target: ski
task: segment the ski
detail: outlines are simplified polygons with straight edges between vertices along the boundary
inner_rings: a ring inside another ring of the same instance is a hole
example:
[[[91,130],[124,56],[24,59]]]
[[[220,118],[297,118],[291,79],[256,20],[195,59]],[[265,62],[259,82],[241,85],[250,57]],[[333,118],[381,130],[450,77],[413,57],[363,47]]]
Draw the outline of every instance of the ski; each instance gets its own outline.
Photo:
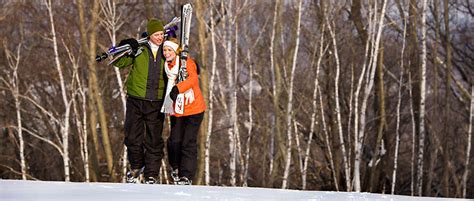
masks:
[[[188,76],[187,68],[186,67],[186,63],[189,51],[189,42],[190,30],[192,14],[192,8],[191,4],[186,4],[182,6],[181,19],[181,28],[180,41],[181,45],[180,62],[180,69],[178,74],[177,83],[184,81]],[[184,93],[180,93],[177,97],[175,103],[175,112],[178,114],[184,114]]]
[[[180,54],[180,70],[178,78],[178,83],[185,80],[186,79],[188,75],[186,67],[186,61],[188,56],[189,50],[189,42],[190,30],[192,14],[192,8],[191,4],[186,4],[182,6],[181,19],[181,32],[180,36],[181,50],[182,50]]]
[[[112,58],[108,63],[109,66],[111,64],[123,56],[127,55],[131,55],[138,56],[143,50],[144,49],[139,49],[138,51],[134,53],[131,48],[130,45],[126,44],[127,45],[118,46],[114,46],[110,47],[107,51],[100,54],[96,56],[95,61],[100,62],[105,59],[109,57],[113,56],[113,60]],[[170,35],[176,30],[175,26],[181,21],[181,17],[174,17],[171,21],[164,26],[164,28],[166,36]],[[142,45],[148,43],[149,38],[148,33],[144,32],[143,34],[142,32],[142,38],[138,39],[137,41],[139,45]]]

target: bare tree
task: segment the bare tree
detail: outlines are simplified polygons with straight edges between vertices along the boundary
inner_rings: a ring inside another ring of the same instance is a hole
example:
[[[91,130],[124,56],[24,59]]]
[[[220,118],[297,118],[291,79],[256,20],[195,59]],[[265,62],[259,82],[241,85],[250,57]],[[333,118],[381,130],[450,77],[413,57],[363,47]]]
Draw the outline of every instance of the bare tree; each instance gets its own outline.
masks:
[[[462,194],[463,198],[466,198],[467,184],[468,177],[469,171],[470,162],[470,158],[472,135],[472,130],[474,111],[474,85],[471,85],[471,100],[470,109],[469,120],[468,131],[468,135],[466,151],[465,168],[462,179],[463,192]]]
[[[275,37],[277,29],[278,14],[280,11],[279,9],[281,0],[277,0],[274,7],[273,16],[272,28],[270,40],[270,45],[269,49],[270,53],[270,68],[271,76],[272,96],[271,96],[273,107],[273,114],[271,117],[271,125],[272,125],[270,137],[269,164],[269,170],[268,174],[270,178],[269,180],[272,186],[276,172],[274,171],[275,155],[281,156],[283,152],[280,148],[282,143],[277,144],[277,150],[275,150],[275,138],[277,138],[279,143],[281,137],[281,132],[279,124],[280,120],[279,110],[279,96],[280,92],[281,80],[280,71],[275,64]]]
[[[250,143],[252,135],[253,119],[252,107],[253,89],[253,65],[251,60],[250,51],[247,51],[247,58],[249,65],[249,96],[248,109],[249,115],[248,126],[246,126],[248,130],[246,145],[245,157],[244,176],[243,185],[244,187],[248,186],[248,173],[249,165],[250,159],[249,161],[250,155]]]
[[[423,167],[425,135],[425,115],[426,83],[426,66],[427,58],[426,60],[427,55],[426,42],[426,20],[427,0],[424,0],[423,3],[422,15],[421,26],[422,31],[421,38],[422,45],[421,64],[421,76],[420,89],[421,97],[420,99],[419,128],[420,133],[419,138],[419,149],[418,154],[417,183],[418,195],[422,197],[423,171]]]
[[[281,189],[286,189],[288,186],[288,178],[290,169],[291,161],[292,139],[292,130],[291,128],[293,112],[293,91],[294,79],[296,67],[298,56],[298,52],[300,40],[301,23],[302,5],[302,0],[299,0],[298,4],[298,8],[296,34],[296,42],[294,52],[292,65],[290,77],[289,90],[288,94],[289,98],[287,106],[286,116],[287,120],[287,141],[288,139],[287,147],[287,151],[285,168],[284,172],[282,185]]]
[[[51,0],[45,1],[44,2],[47,8],[49,16],[49,20],[51,27],[51,39],[53,43],[54,56],[56,68],[57,69],[60,80],[61,91],[62,99],[65,109],[64,115],[64,119],[60,123],[60,131],[62,138],[62,144],[63,152],[62,152],[64,167],[65,181],[70,181],[70,167],[69,150],[68,152],[69,146],[69,120],[71,108],[72,103],[68,97],[66,89],[66,82],[62,71],[61,64],[59,60],[58,45],[56,33],[53,16],[52,5]]]
[[[209,185],[210,181],[210,151],[211,137],[213,126],[212,127],[213,121],[213,117],[214,95],[214,85],[216,73],[216,64],[217,54],[215,38],[215,24],[213,12],[213,3],[211,0],[210,18],[211,24],[209,30],[211,34],[212,54],[211,74],[209,82],[209,94],[208,117],[208,121],[205,145],[205,167],[204,169],[205,185]]]
[[[449,8],[449,4],[450,4],[448,0],[443,0],[444,8],[444,14],[445,36],[444,40],[446,45],[445,47],[446,55],[446,61],[445,84],[446,88],[445,93],[445,108],[444,113],[445,120],[444,129],[445,133],[451,133],[451,125],[447,122],[449,119],[449,113],[451,105],[451,93],[449,89],[451,86],[452,59],[452,50],[450,42],[450,29]],[[450,137],[445,136],[443,140],[444,151],[443,158],[443,164],[444,162],[442,179],[443,189],[442,187],[444,196],[449,196],[449,184],[450,186],[449,177],[449,169],[450,153],[449,147],[451,143]],[[422,36],[426,30],[425,24],[422,24]],[[423,20],[423,17],[426,18],[425,14],[423,11],[422,20],[426,22],[427,19]],[[424,12],[427,9],[424,7]],[[426,52],[421,54],[426,55]],[[426,79],[425,77],[421,79]],[[424,6],[426,3],[424,2]],[[421,196],[421,192],[419,195]],[[421,130],[420,133],[421,136]]]
[[[71,98],[72,103],[73,113],[75,117],[76,127],[79,135],[80,147],[80,152],[84,165],[85,181],[88,182],[90,181],[89,160],[88,146],[87,125],[87,111],[86,104],[87,100],[84,85],[79,75],[79,62],[76,57],[68,47],[63,39],[62,43],[66,51],[73,69],[72,81],[71,85],[75,92]],[[81,104],[81,110],[77,109],[77,104]],[[81,116],[80,111],[82,111],[82,121],[80,117]],[[78,96],[77,101],[75,96]]]
[[[202,2],[194,3],[196,13],[198,34],[199,44],[199,58],[198,62],[201,64],[200,69],[201,70],[200,77],[200,83],[203,96],[207,104],[209,103],[209,69],[207,64],[208,60],[208,43],[209,39],[208,35],[209,31],[208,25],[206,20],[207,8],[210,7],[207,1]],[[207,130],[209,122],[209,112],[204,113],[204,118],[201,124],[200,131],[198,143],[199,143],[198,154],[198,162],[197,173],[195,177],[196,184],[204,184],[205,174],[205,160],[206,140],[208,131]]]
[[[118,30],[122,27],[123,23],[121,20],[121,13],[117,13],[117,8],[115,0],[108,0],[105,2],[100,0],[100,7],[102,12],[105,16],[100,22],[106,29],[107,32],[112,43],[112,47],[116,45],[116,34]],[[124,90],[123,78],[122,77],[119,68],[113,68],[115,73],[118,85],[118,89],[120,93],[121,102],[122,102],[123,111],[122,126],[124,123],[124,119],[126,111],[126,94]],[[127,164],[127,149],[125,145],[123,146],[122,163],[122,182],[126,182]]]
[[[228,112],[230,122],[230,126],[228,130],[229,142],[229,156],[230,180],[230,186],[236,186],[237,162],[237,156],[238,158],[237,149],[237,145],[236,134],[238,131],[238,127],[236,113],[237,101],[234,97],[234,93],[231,91],[235,91],[237,89],[235,85],[235,79],[233,73],[235,73],[232,67],[232,58],[231,58],[233,46],[232,45],[232,25],[237,26],[231,23],[235,23],[234,18],[233,7],[233,3],[235,2],[231,1],[224,6],[224,2],[221,3],[221,8],[224,9],[227,14],[223,16],[224,26],[224,32],[223,42],[225,45],[225,65],[227,84],[227,89],[232,89],[228,92],[233,94],[229,96],[229,107],[226,111]]]
[[[7,79],[0,77],[3,82],[11,92],[13,96],[16,114],[16,118],[17,124],[16,128],[18,136],[19,144],[20,166],[22,179],[25,180],[27,179],[26,164],[24,149],[25,149],[25,142],[23,136],[23,131],[21,111],[21,101],[20,99],[18,70],[21,58],[21,50],[23,42],[23,36],[21,36],[21,41],[16,47],[16,51],[14,54],[7,46],[6,41],[3,41],[4,50],[8,64],[9,70],[12,70],[12,75],[8,75]]]
[[[406,41],[406,20],[404,17],[404,25],[402,43],[402,47],[400,55],[400,76],[398,88],[398,96],[396,112],[396,128],[395,132],[396,136],[395,144],[394,159],[394,164],[392,178],[391,194],[393,195],[395,193],[395,189],[397,177],[398,161],[399,152],[400,136],[400,110],[402,99],[403,74],[404,70],[404,53]]]
[[[107,119],[103,101],[100,91],[97,76],[97,71],[95,58],[97,42],[97,35],[96,30],[99,18],[99,12],[100,8],[99,1],[93,1],[92,8],[90,11],[91,19],[89,23],[86,23],[86,10],[83,0],[79,0],[77,4],[79,12],[79,27],[81,35],[81,44],[86,54],[89,77],[89,83],[88,83],[90,91],[89,102],[92,113],[91,114],[91,128],[96,128],[95,121],[96,123],[95,108],[97,107],[98,114],[102,138],[109,175],[110,175],[113,180],[114,172],[114,165],[112,149],[110,143],[109,130],[107,124]],[[96,138],[95,129],[91,129],[94,138]]]
[[[310,135],[308,140],[308,144],[305,153],[304,157],[304,161],[302,171],[302,189],[305,190],[307,185],[307,171],[311,144],[315,130],[316,119],[317,107],[317,94],[319,86],[319,79],[322,59],[326,52],[327,48],[324,48],[324,38],[325,24],[323,23],[320,34],[321,34],[319,44],[319,53],[316,48],[315,47],[314,55],[315,53],[314,58],[317,52],[318,52],[318,57],[316,65],[316,74],[314,83],[313,98],[312,97],[313,103],[312,101],[313,111],[311,117],[310,131]],[[329,150],[330,157],[331,163],[332,161],[332,152],[331,154]],[[336,189],[338,189],[337,185],[336,184]],[[333,167],[331,164],[331,168],[333,169]],[[329,144],[327,144],[328,146],[329,148]]]
[[[351,176],[349,167],[349,163],[347,155],[348,155],[346,149],[344,141],[342,126],[342,122],[340,109],[339,96],[339,87],[340,69],[338,50],[336,40],[336,35],[328,21],[326,21],[328,28],[329,31],[331,36],[336,64],[335,90],[334,94],[335,96],[336,108],[335,110],[337,126],[341,147],[343,158],[343,159],[345,174],[346,187],[347,191],[350,191],[351,187]]]
[[[411,176],[411,181],[410,188],[412,197],[413,196],[415,192],[415,159],[416,139],[416,122],[413,102],[414,101],[410,101],[410,109],[411,129],[412,133],[411,140],[412,145],[411,148],[411,158],[410,162],[411,172],[410,170]],[[413,100],[413,93],[412,80],[412,76],[410,72],[409,72],[408,76],[409,90],[409,96],[411,100]]]
[[[385,12],[387,1],[384,1],[381,9],[379,17],[377,17],[377,13],[378,9],[377,6],[377,2],[374,2],[373,15],[373,24],[374,32],[370,33],[372,40],[370,61],[368,63],[368,67],[366,79],[366,84],[364,90],[364,95],[362,100],[360,114],[356,113],[356,115],[360,115],[360,122],[356,121],[356,125],[360,123],[360,127],[358,131],[356,130],[357,135],[356,144],[356,148],[354,170],[354,187],[356,192],[361,192],[360,177],[360,158],[362,151],[362,147],[363,143],[365,126],[366,122],[366,114],[367,102],[373,86],[374,82],[375,73],[377,62],[377,56],[379,52],[379,46],[382,34],[382,30],[384,26],[384,20]],[[375,28],[378,23],[377,31],[375,33]],[[358,104],[354,105],[357,109]]]

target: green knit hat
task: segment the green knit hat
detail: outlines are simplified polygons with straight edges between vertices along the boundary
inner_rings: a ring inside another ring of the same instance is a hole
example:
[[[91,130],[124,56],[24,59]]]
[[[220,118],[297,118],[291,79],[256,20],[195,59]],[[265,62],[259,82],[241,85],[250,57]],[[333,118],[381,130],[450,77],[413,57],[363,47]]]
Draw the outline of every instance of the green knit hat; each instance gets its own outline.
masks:
[[[160,31],[164,31],[164,29],[162,21],[155,19],[151,19],[148,21],[147,28],[148,35],[151,35],[156,32]]]

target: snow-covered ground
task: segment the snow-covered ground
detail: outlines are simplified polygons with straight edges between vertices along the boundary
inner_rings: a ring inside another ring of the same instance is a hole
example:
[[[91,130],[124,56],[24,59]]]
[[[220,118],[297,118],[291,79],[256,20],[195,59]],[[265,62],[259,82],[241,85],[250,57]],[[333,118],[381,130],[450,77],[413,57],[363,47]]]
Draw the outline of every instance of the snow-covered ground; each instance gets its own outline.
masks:
[[[35,200],[60,201],[72,200],[91,201],[103,201],[108,200],[115,201],[124,200],[128,201],[161,200],[177,200],[181,201],[190,200],[196,201],[207,200],[244,201],[276,200],[289,201],[303,200],[318,201],[386,201],[424,201],[467,200],[461,199],[423,198],[417,197],[363,193],[312,191],[284,190],[279,189],[232,187],[198,186],[153,185],[139,184],[99,183],[90,183],[31,181],[10,180],[0,180],[0,201],[31,201]]]

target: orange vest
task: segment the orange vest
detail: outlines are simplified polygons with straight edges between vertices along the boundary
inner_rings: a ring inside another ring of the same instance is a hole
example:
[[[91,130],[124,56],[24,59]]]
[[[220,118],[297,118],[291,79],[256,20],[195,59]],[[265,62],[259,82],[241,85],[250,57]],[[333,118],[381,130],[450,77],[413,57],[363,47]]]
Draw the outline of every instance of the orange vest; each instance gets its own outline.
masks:
[[[192,59],[188,57],[186,64],[188,75],[187,79],[181,82],[176,85],[178,87],[179,93],[183,93],[189,89],[192,88],[192,89],[194,93],[194,98],[195,100],[191,104],[185,105],[183,114],[174,114],[175,117],[187,116],[201,113],[205,111],[206,107],[204,99],[201,90],[199,86],[199,81],[197,71],[197,67],[195,63]],[[169,67],[175,66],[174,65],[174,60]]]

